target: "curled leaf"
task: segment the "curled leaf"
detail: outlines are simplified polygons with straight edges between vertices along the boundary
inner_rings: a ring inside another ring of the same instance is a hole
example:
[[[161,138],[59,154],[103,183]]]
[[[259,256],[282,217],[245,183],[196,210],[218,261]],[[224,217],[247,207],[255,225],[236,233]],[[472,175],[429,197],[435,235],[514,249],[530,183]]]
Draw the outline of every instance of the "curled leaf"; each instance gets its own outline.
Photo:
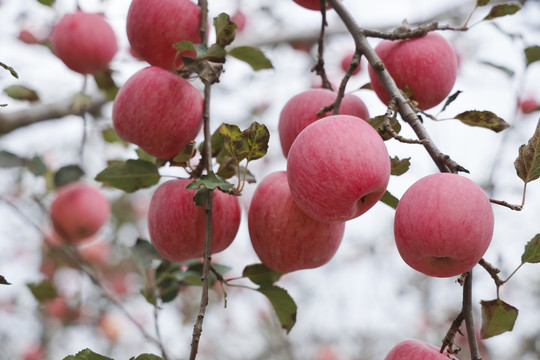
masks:
[[[526,183],[530,182],[539,178],[540,176],[540,118],[539,120],[534,134],[526,145],[520,146],[518,156],[514,163],[515,168],[518,176]]]
[[[396,156],[392,158],[391,159],[391,175],[393,175],[398,176],[403,174],[409,170],[410,164],[410,157],[408,158],[400,159]]]
[[[520,10],[521,10],[521,6],[519,3],[515,2],[509,2],[511,3],[506,3],[493,6],[490,11],[489,14],[482,20],[490,20],[501,17],[514,14],[515,13]]]

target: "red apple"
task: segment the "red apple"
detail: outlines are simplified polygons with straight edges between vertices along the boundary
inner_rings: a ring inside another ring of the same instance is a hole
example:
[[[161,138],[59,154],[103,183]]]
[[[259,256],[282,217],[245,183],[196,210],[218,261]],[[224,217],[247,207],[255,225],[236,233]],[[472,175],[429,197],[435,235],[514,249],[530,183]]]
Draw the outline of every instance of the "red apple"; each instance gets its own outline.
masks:
[[[340,64],[341,65],[341,69],[345,72],[347,71],[350,65],[355,54],[355,50],[352,50],[345,54]],[[360,72],[361,68],[361,62],[353,72],[352,75],[356,75]]]
[[[390,160],[385,144],[376,130],[365,121],[357,117],[346,115],[333,115],[314,122],[302,131],[291,146],[287,162],[287,173],[292,196],[299,207],[310,217],[323,222],[340,222],[349,220],[359,216],[371,208],[383,195],[389,182],[390,170]]]
[[[403,40],[383,40],[376,46],[375,50],[399,88],[405,91],[416,102],[419,109],[427,110],[441,103],[451,92],[457,76],[457,59],[452,47],[445,38],[433,31],[422,37]],[[371,81],[371,86],[383,103],[388,104],[389,96],[374,71],[370,64],[368,70]]]
[[[431,344],[415,339],[403,341],[394,346],[386,356],[384,360],[448,360],[457,359],[446,352],[440,353],[440,349]]]
[[[195,190],[185,188],[193,181],[189,179],[176,179],[161,184],[153,194],[150,204],[148,216],[148,227],[151,240],[158,252],[165,258],[174,262],[179,262],[194,258],[199,258],[203,256],[205,239],[205,225],[206,219],[204,207],[196,206],[193,200]],[[212,253],[217,253],[224,250],[231,244],[235,237],[239,227],[241,215],[241,208],[237,197],[215,190],[213,194],[212,226],[213,230],[212,243]]]
[[[397,248],[404,261],[416,270],[430,276],[441,277],[450,277],[467,272],[481,259],[490,244],[494,227],[494,216],[490,202],[484,191],[474,181],[456,174],[440,173],[423,177],[412,185],[405,193],[399,202],[395,215],[394,230]]]
[[[77,243],[95,234],[104,226],[108,219],[110,214],[110,204],[106,197],[97,189],[89,185],[79,182],[75,182],[64,186],[59,189],[54,200],[51,205],[50,210],[50,215],[55,231],[61,236],[63,240]]]
[[[332,111],[326,112],[319,116],[316,115],[321,109],[331,104],[335,101],[337,94],[328,89],[318,88],[314,88],[295,95],[286,103],[281,112],[278,127],[281,145],[283,153],[287,158],[291,145],[301,131],[310,124],[324,117],[331,115]],[[369,119],[369,113],[367,108],[363,101],[358,97],[352,94],[345,94],[340,105],[340,114],[350,115],[365,119]]]
[[[18,38],[18,39],[24,43],[29,44],[39,44],[40,42],[37,38],[31,31],[24,29],[20,30]]]
[[[294,2],[303,7],[307,9],[321,11],[320,0],[293,0]],[[327,4],[327,8],[329,9],[330,7],[331,6]]]
[[[101,14],[79,11],[64,16],[55,26],[52,33],[52,44],[55,54],[72,70],[84,74],[93,74],[105,70],[116,53],[118,49],[117,41],[114,31]]]
[[[231,21],[235,23],[237,27],[236,31],[238,32],[242,32],[245,28],[247,21],[246,14],[245,16],[244,12],[238,9],[231,17]]]
[[[151,66],[138,71],[128,79],[118,92],[114,103],[112,117],[115,130],[122,139],[140,146],[145,151],[149,154],[164,159],[169,159],[175,156],[185,148],[186,144],[196,137],[202,126],[203,99],[199,91],[188,81],[174,74],[159,67]]]
[[[323,223],[309,217],[295,204],[290,191],[286,171],[279,171],[266,176],[258,186],[252,198],[248,216],[248,224],[251,241],[255,251],[263,263],[273,270],[285,273],[305,269],[315,268],[326,264],[333,256],[341,243],[345,226],[345,222],[333,223]]]
[[[172,45],[185,40],[199,44],[201,43],[200,30],[200,8],[189,0],[133,0],[128,11],[126,28],[128,39],[134,52],[152,65],[161,67],[170,70],[178,70],[183,65],[180,55],[193,57],[197,54],[192,51],[184,51],[179,55]]]
[[[536,99],[532,97],[528,97],[523,99],[519,100],[519,105],[520,109],[523,114],[529,114],[534,112],[540,110],[540,105]]]

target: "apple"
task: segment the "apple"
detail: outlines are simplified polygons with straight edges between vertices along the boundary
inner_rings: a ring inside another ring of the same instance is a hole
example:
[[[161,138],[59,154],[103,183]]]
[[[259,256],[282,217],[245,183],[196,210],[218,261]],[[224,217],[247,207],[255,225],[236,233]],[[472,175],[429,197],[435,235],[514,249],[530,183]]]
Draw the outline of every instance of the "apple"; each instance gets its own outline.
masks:
[[[340,222],[349,220],[359,216],[371,208],[384,195],[390,176],[390,160],[385,144],[376,130],[364,120],[350,115],[332,115],[314,122],[305,128],[294,141],[288,154],[287,171],[290,189],[295,202],[307,215],[321,222]]]
[[[350,65],[355,54],[355,53],[354,49],[345,54],[342,59],[340,65],[342,70],[345,72],[347,71]],[[361,62],[353,72],[352,75],[357,75],[361,70]]]
[[[317,113],[323,108],[333,103],[337,97],[337,93],[328,89],[318,88],[313,88],[295,95],[286,103],[281,112],[278,127],[281,145],[283,153],[287,158],[291,145],[301,131],[310,124],[324,117],[331,115],[332,111],[326,112],[317,117]],[[345,94],[340,105],[340,114],[352,115],[364,119],[369,119],[369,113],[367,108],[363,101],[358,97],[352,94]]]
[[[383,40],[376,46],[375,50],[388,71],[393,78],[398,88],[404,91],[417,103],[417,107],[421,110],[427,110],[441,103],[450,93],[454,85],[457,75],[457,60],[454,50],[445,38],[433,31],[422,37],[402,40]],[[370,64],[368,68],[372,88],[383,103],[388,104],[390,98]]]
[[[319,11],[321,10],[320,1],[321,0],[293,0],[294,2],[303,7],[307,9]],[[331,8],[329,7],[331,6],[327,4],[327,9]]]
[[[174,262],[180,262],[191,259],[203,257],[204,253],[206,216],[204,207],[196,206],[193,200],[195,190],[185,188],[193,181],[189,179],[176,179],[162,183],[156,190],[151,198],[148,215],[148,227],[151,240],[157,251],[165,258]],[[213,231],[212,238],[212,254],[220,252],[227,248],[233,241],[239,228],[241,213],[240,205],[237,197],[215,190],[213,194],[212,227]]]
[[[189,0],[133,0],[128,10],[126,28],[128,40],[135,53],[152,65],[161,67],[170,71],[179,70],[182,66],[181,56],[196,57],[195,51],[182,51],[179,55],[173,45],[185,40],[198,44],[201,44],[200,23],[200,8]]]
[[[69,68],[74,71],[83,74],[94,74],[106,69],[118,50],[117,40],[114,32],[112,28],[101,14],[79,11],[65,15],[61,19],[53,28],[52,37],[52,46],[55,53],[65,64]]]
[[[18,39],[24,43],[29,44],[39,44],[40,40],[37,39],[36,35],[30,31],[26,29],[21,29],[18,36]]]
[[[199,90],[186,80],[168,71],[156,66],[150,66],[140,70],[130,77],[120,89],[114,102],[112,115],[114,128],[118,134],[123,140],[136,144],[149,154],[164,159],[170,159],[182,151],[188,143],[196,137],[202,127],[203,99]]]
[[[519,100],[519,107],[522,113],[525,114],[529,114],[534,112],[540,110],[540,105],[536,99],[532,97],[527,97]]]
[[[490,244],[494,228],[494,215],[489,199],[483,190],[471,180],[460,175],[447,173],[440,173],[423,177],[407,189],[397,206],[394,222],[394,231],[397,248],[404,261],[414,269],[427,275],[437,277],[451,277],[467,272],[481,259]]]
[[[89,263],[93,265],[98,267],[102,267],[106,265],[111,261],[112,257],[112,250],[110,244],[106,241],[101,239],[97,240],[93,239],[83,241],[77,248],[77,250],[80,256]]]
[[[110,215],[110,204],[106,197],[102,194],[100,190],[84,183],[80,182],[74,182],[61,187],[58,191],[55,198],[50,207],[50,215],[53,225],[55,231],[60,235],[62,239],[69,242],[78,243],[97,233],[107,222]]]
[[[255,251],[262,262],[270,268],[276,271],[285,273],[305,269],[315,268],[326,264],[333,256],[341,243],[345,226],[345,222],[333,223],[323,223],[309,217],[297,206],[292,197],[288,183],[286,171],[278,171],[266,176],[258,186],[252,198],[248,214],[248,226],[252,244]]]
[[[236,30],[237,32],[241,32],[244,30],[247,23],[247,19],[245,13],[239,9],[230,17],[231,21],[235,23],[237,27]]]
[[[446,352],[440,353],[440,349],[431,344],[415,339],[411,339],[409,340],[405,340],[395,345],[386,356],[384,360],[454,360],[458,360],[456,358]]]

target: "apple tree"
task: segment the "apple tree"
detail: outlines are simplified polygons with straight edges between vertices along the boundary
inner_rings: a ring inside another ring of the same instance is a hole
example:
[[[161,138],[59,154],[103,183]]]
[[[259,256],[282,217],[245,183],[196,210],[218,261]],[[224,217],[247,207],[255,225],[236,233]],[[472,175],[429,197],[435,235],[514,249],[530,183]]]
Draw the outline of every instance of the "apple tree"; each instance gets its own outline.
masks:
[[[533,359],[540,352],[537,267],[540,257],[538,188],[534,181],[540,177],[539,63],[540,35],[535,24],[540,8],[535,1],[410,2],[389,1],[376,4],[335,0],[227,1],[191,0],[25,1],[0,1],[3,45],[1,55],[0,159],[5,241],[0,250],[0,313],[6,325],[0,332],[0,354],[7,358],[36,359],[299,359]],[[20,328],[30,335],[20,339]]]

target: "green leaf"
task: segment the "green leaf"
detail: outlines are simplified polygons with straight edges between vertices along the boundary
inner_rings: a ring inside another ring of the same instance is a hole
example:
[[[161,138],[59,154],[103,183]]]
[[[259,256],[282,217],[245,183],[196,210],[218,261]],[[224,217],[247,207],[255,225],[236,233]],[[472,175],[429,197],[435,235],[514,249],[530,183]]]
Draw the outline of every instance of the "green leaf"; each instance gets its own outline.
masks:
[[[56,0],[36,0],[41,4],[42,4],[46,6],[52,7],[54,5],[55,1]]]
[[[398,176],[403,174],[409,170],[410,164],[410,160],[411,158],[400,159],[396,156],[392,158],[391,159],[391,175],[393,175]]]
[[[501,17],[514,14],[515,13],[520,10],[521,10],[521,6],[519,3],[515,2],[511,2],[509,3],[501,4],[493,6],[490,11],[489,14],[482,20],[490,20]]]
[[[1,67],[9,71],[13,77],[14,77],[18,79],[19,77],[17,73],[12,67],[5,64],[1,62],[0,63],[0,67]]]
[[[38,283],[28,283],[27,286],[30,290],[34,297],[40,302],[47,300],[55,299],[58,295],[57,291],[54,285],[48,280],[44,280]]]
[[[85,349],[75,354],[77,355],[71,355],[64,358],[63,360],[113,360],[113,359],[96,353],[92,351],[89,349]]]
[[[68,165],[61,168],[54,174],[54,184],[57,189],[69,183],[77,181],[84,175],[84,171],[80,167],[79,165],[74,164],[72,165]]]
[[[153,260],[163,260],[162,256],[158,252],[150,241],[138,238],[135,244],[131,247],[131,251],[133,259],[138,266],[143,269],[149,267]]]
[[[38,96],[37,92],[27,87],[20,85],[13,85],[4,89],[4,92],[12,99],[25,101],[24,100],[32,102],[39,100],[39,96]]]
[[[119,88],[116,84],[112,76],[113,74],[112,70],[108,69],[94,74],[94,80],[99,89],[103,91],[106,95],[108,100],[114,100],[119,90]]]
[[[526,244],[524,253],[523,254],[521,259],[522,263],[539,263],[540,261],[540,234],[537,234],[535,237]]]
[[[272,69],[273,67],[271,62],[264,54],[261,50],[255,47],[247,46],[242,46],[233,49],[229,51],[229,54],[234,57],[249,64],[255,71],[266,69]]]
[[[7,168],[14,167],[18,167],[25,166],[27,162],[27,159],[19,156],[11,152],[5,150],[1,150],[0,153],[0,167]]]
[[[275,286],[262,286],[256,290],[266,296],[271,303],[275,311],[283,329],[285,329],[288,334],[296,322],[297,310],[297,305],[285,289]]]
[[[226,51],[223,47],[217,44],[213,44],[208,50],[204,58],[212,62],[220,63],[224,63],[226,59],[227,52]]]
[[[481,301],[482,320],[481,335],[482,339],[489,338],[500,334],[512,330],[518,315],[518,309],[508,304],[501,300],[496,299],[491,301]]]
[[[513,77],[515,73],[514,71],[506,67],[501,65],[495,64],[489,61],[480,61],[479,63],[493,68],[498,70],[502,72],[506,75],[510,77]]]
[[[396,210],[399,202],[399,199],[398,199],[388,191],[386,190],[382,197],[381,197],[380,201]]]
[[[481,7],[486,5],[491,1],[489,0],[477,0],[477,4],[476,5],[477,7]]]
[[[139,147],[139,148],[136,149],[136,152],[139,160],[142,160],[154,163],[157,161],[157,158],[149,154]],[[166,162],[165,160],[164,162]]]
[[[266,126],[257,122],[253,122],[250,127],[243,131],[242,136],[246,139],[248,151],[245,157],[248,161],[255,160],[263,157],[267,153],[270,134]]]
[[[164,360],[163,358],[153,354],[142,354],[136,357],[131,357],[130,360]]]
[[[221,190],[226,192],[235,185],[229,183],[223,179],[219,177],[212,171],[207,174],[203,174],[200,178],[196,179],[186,187],[189,189],[199,189],[202,187],[212,190],[218,188]]]
[[[47,170],[47,168],[45,164],[40,156],[37,155],[28,161],[27,165],[26,165],[30,172],[31,172],[36,176],[41,176],[45,174]]]
[[[187,143],[185,148],[170,161],[170,165],[173,166],[183,166],[183,167],[187,166],[190,160],[195,156],[196,152],[195,147],[195,141],[191,141]]]
[[[267,286],[272,285],[280,279],[283,273],[278,272],[273,270],[269,268],[265,265],[261,263],[262,264],[254,264],[246,266],[243,271],[242,276],[249,278],[253,282],[258,285],[263,286]]]
[[[494,131],[499,132],[511,126],[501,118],[495,114],[489,111],[484,111],[472,110],[461,113],[455,116],[455,118],[470,126],[481,127],[489,129]]]
[[[216,43],[223,48],[229,45],[234,41],[236,34],[237,25],[231,21],[229,15],[225,13],[222,13],[213,19],[213,23],[216,31]]]
[[[109,127],[102,130],[102,136],[104,140],[108,143],[119,143],[125,146],[129,146],[129,143],[120,138],[117,133],[114,127]]]
[[[192,51],[196,53],[196,57],[198,58],[203,56],[207,53],[207,48],[206,44],[195,44],[187,40],[184,40],[177,43],[173,44],[173,47],[179,52],[188,51]]]
[[[445,111],[448,106],[457,99],[457,98],[462,92],[461,90],[457,90],[456,92],[449,97],[448,98],[440,112],[441,112]]]
[[[528,183],[539,178],[540,176],[540,118],[539,120],[534,134],[526,145],[521,145],[519,149],[519,154],[514,164],[517,174],[525,183]]]
[[[526,61],[527,66],[537,61],[540,61],[540,46],[531,46],[524,49],[524,50]]]
[[[381,115],[376,117],[368,119],[367,121],[372,127],[376,129],[381,137],[385,141],[392,139],[392,136],[388,134],[384,127],[385,123],[385,116]],[[397,135],[401,130],[401,125],[396,118],[390,118],[390,126]]]
[[[4,276],[0,275],[0,285],[10,285],[12,284],[8,282]]]
[[[155,164],[144,160],[135,160],[129,159],[125,163],[112,165],[107,168],[98,174],[94,180],[102,182],[130,193],[142,188],[148,188],[158,183],[160,179],[160,175]]]

